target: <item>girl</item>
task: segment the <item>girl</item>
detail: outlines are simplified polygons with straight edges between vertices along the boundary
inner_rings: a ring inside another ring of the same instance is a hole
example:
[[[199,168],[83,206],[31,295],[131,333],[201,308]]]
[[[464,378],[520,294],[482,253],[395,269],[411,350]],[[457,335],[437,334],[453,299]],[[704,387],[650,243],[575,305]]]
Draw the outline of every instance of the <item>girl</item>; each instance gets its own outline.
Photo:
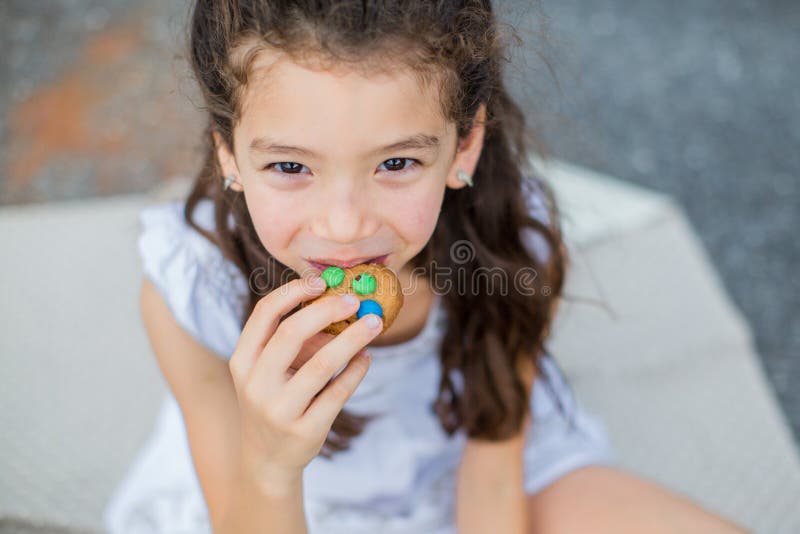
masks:
[[[505,44],[488,0],[282,1],[197,1],[192,11],[189,46],[192,65],[208,111],[205,162],[185,203],[164,203],[144,210],[139,245],[146,277],[141,290],[141,315],[169,391],[153,434],[108,504],[104,519],[110,532],[331,533],[424,533],[741,532],[734,525],[653,484],[618,470],[603,424],[579,405],[544,345],[562,288],[567,261],[551,192],[530,168],[524,117],[502,85]],[[380,316],[368,313],[336,337],[320,332],[326,325],[354,314],[358,303],[326,297],[303,309],[299,305],[324,291],[318,273],[332,264],[344,267],[377,258],[399,275],[406,300],[393,326],[383,334]]]

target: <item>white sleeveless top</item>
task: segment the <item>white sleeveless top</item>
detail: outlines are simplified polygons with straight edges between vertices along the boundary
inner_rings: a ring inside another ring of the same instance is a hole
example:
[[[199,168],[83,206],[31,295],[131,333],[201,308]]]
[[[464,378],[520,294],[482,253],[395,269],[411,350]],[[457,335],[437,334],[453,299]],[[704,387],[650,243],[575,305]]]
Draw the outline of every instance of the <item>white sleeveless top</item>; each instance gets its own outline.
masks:
[[[318,455],[304,470],[304,498],[309,534],[410,533],[455,534],[455,475],[466,439],[463,428],[448,438],[432,409],[441,373],[437,348],[448,319],[438,294],[424,327],[416,337],[395,345],[369,347],[373,358],[368,372],[344,408],[355,414],[384,413],[366,424],[363,433],[352,440],[349,450],[334,453],[331,460]],[[239,337],[248,283],[238,270],[219,250],[183,220],[183,202],[168,202],[145,208],[140,214],[141,232],[138,243],[145,275],[156,285],[179,324],[199,342],[227,360],[233,352]],[[103,518],[106,529],[112,533],[211,533],[206,506],[194,468],[181,411],[172,393],[167,392],[152,433],[106,505]],[[589,464],[613,465],[616,461],[604,424],[580,405],[550,356],[543,356],[542,365],[554,386],[552,391],[537,376],[530,402],[533,418],[527,432],[523,458],[525,492],[531,495],[570,471]],[[195,221],[205,228],[213,228],[213,204],[204,199],[195,212]],[[457,388],[461,383],[459,374],[452,376]],[[567,415],[557,408],[556,394]]]

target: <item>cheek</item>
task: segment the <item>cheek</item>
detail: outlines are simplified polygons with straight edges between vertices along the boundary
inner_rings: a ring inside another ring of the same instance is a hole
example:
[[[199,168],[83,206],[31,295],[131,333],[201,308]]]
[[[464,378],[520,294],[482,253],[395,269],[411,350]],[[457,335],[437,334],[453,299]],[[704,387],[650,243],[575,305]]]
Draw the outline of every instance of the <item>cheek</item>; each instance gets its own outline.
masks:
[[[392,213],[393,225],[403,236],[406,241],[423,244],[427,242],[434,230],[439,216],[441,204],[441,196],[429,190],[426,194],[405,197],[402,201],[394,203],[395,207]]]
[[[302,219],[302,205],[290,198],[286,198],[281,195],[271,194],[264,192],[257,192],[247,196],[247,204],[252,221],[257,234],[262,244],[269,252],[277,257],[281,257],[281,251],[286,248]]]

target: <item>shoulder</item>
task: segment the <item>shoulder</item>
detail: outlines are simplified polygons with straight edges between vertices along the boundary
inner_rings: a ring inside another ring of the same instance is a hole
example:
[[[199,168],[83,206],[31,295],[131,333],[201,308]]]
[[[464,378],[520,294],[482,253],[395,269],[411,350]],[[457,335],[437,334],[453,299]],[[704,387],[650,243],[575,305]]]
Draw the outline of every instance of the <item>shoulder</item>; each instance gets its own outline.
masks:
[[[216,245],[190,225],[184,218],[184,201],[171,201],[147,206],[139,214],[140,231],[137,243],[144,275],[160,294],[176,321],[196,339],[221,356],[230,357],[231,336],[239,330],[245,304],[249,294],[247,281],[237,267],[225,257]],[[193,214],[193,221],[202,228],[210,231],[214,230],[214,208],[211,200],[202,200]]]

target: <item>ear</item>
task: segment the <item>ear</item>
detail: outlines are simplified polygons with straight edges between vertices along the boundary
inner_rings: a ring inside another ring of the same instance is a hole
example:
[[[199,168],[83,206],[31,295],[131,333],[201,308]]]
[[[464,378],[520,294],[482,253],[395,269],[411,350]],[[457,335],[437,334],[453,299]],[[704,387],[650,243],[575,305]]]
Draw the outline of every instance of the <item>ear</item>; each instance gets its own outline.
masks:
[[[242,192],[242,188],[239,170],[232,152],[228,147],[226,143],[218,132],[214,130],[213,135],[217,157],[220,167],[223,171],[223,175],[220,179],[222,183],[227,176],[234,175],[235,181],[231,184],[230,188],[238,192]]]
[[[460,142],[452,165],[448,174],[446,185],[454,189],[459,189],[468,185],[456,177],[458,171],[461,170],[472,176],[474,173],[482,150],[485,131],[486,109],[485,102],[480,104],[473,121],[473,126],[465,139]]]

